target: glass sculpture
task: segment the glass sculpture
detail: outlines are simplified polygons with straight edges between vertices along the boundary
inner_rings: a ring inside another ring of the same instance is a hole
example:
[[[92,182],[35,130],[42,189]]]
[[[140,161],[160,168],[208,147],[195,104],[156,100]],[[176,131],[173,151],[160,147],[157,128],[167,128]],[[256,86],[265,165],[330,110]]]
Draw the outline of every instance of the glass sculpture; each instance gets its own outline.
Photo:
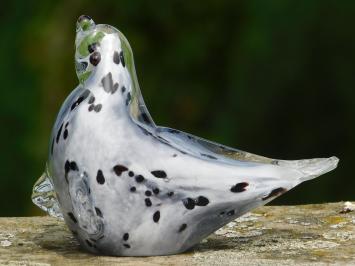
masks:
[[[32,197],[33,202],[52,216],[63,218],[70,229],[83,247],[93,253],[120,256],[144,256],[173,254],[185,251],[219,228],[254,208],[267,203],[306,180],[312,179],[335,168],[338,162],[337,157],[289,161],[272,159],[242,151],[209,141],[175,129],[156,126],[144,103],[137,80],[131,47],[122,33],[110,25],[96,25],[89,16],[81,16],[77,22],[75,46],[75,65],[79,83],[62,105],[53,128],[50,140],[49,157],[45,172],[35,184]]]

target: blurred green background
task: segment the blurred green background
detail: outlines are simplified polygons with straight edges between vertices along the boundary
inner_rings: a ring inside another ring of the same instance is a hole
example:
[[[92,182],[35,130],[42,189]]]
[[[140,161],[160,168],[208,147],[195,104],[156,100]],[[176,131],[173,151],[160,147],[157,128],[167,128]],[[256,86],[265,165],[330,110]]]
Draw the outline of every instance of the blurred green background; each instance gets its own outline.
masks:
[[[338,169],[315,180],[305,183],[276,200],[272,204],[291,204],[312,203],[345,200],[355,200],[355,180],[351,161],[355,147],[354,129],[355,123],[355,1],[293,1],[289,0],[271,1],[164,1],[103,0],[99,1],[46,1],[42,0],[24,1],[13,0],[2,4],[0,11],[1,53],[0,75],[1,93],[0,116],[1,127],[0,190],[0,216],[21,216],[42,214],[31,202],[30,197],[33,184],[43,171],[46,159],[50,132],[60,105],[77,83],[74,67],[74,51],[75,23],[78,16],[84,14],[90,15],[98,23],[111,24],[121,30],[129,40],[134,52],[138,77],[146,103],[157,124],[180,129],[240,149],[274,158],[296,159],[336,155],[341,159]]]

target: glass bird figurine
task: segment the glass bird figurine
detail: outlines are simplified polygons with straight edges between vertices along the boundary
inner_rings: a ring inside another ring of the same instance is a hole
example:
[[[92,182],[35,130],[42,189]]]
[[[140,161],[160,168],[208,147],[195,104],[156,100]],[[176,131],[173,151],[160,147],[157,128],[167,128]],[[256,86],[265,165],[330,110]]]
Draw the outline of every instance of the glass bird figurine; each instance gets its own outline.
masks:
[[[272,159],[242,151],[209,141],[175,129],[157,126],[152,119],[144,103],[137,80],[131,47],[123,34],[111,25],[95,24],[90,17],[83,15],[77,20],[75,47],[75,66],[79,84],[66,99],[60,110],[53,128],[49,148],[49,156],[45,172],[34,186],[32,198],[33,202],[52,216],[61,217],[84,248],[92,253],[119,256],[146,256],[174,254],[184,252],[221,227],[252,209],[267,203],[306,180],[312,179],[334,169],[339,161],[336,157],[289,161]]]

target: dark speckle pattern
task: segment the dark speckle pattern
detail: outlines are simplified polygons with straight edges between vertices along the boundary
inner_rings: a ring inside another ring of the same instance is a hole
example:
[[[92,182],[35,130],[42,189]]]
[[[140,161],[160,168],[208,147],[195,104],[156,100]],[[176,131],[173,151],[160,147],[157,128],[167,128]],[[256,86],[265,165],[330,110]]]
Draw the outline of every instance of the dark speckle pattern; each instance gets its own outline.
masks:
[[[131,100],[131,95],[129,91],[127,94],[126,103],[127,106]]]
[[[153,215],[153,221],[156,223],[158,223],[160,219],[160,211],[156,211]]]
[[[97,50],[98,44],[97,43],[93,43],[89,45],[88,44],[88,49],[89,53],[92,53]]]
[[[105,183],[105,178],[102,171],[100,170],[98,170],[96,180],[97,178],[97,182],[102,185],[103,184]]]
[[[148,190],[146,192],[145,190],[145,194],[148,198],[149,197],[152,195],[152,192]]]
[[[94,107],[94,111],[96,112],[100,112],[102,108],[102,104],[98,104]]]
[[[144,181],[144,177],[141,175],[137,175],[135,178],[136,182],[139,183],[140,183]]]
[[[159,178],[166,178],[167,176],[166,172],[162,170],[153,170],[155,171],[151,171],[151,174],[156,177]]]
[[[86,89],[77,100],[73,103],[71,107],[71,111],[75,109],[78,106],[90,95],[90,91]]]
[[[96,207],[95,208],[96,214],[100,217],[101,217],[102,219],[103,215],[100,209]]]
[[[185,223],[181,225],[178,231],[180,233],[186,229],[187,227],[187,223],[186,225]]]
[[[135,188],[134,186],[130,188],[131,193],[132,192],[135,192],[136,190],[136,186]]]
[[[159,194],[160,191],[159,188],[155,188],[152,190],[154,194]]]
[[[60,138],[63,126],[63,123],[62,123],[57,133],[56,139],[56,143],[58,143]]]
[[[63,138],[66,139],[67,139],[68,135],[68,131],[66,128],[63,134]]]
[[[152,203],[150,199],[149,198],[145,198],[145,203],[147,207],[151,207],[152,205]]]
[[[104,76],[101,80],[101,84],[103,87],[105,92],[113,94],[116,92],[119,86],[119,84],[117,83],[113,83],[112,74],[110,71],[108,74]]]
[[[113,61],[115,64],[119,64],[120,62],[120,57],[118,52],[116,51],[115,50],[113,57]]]
[[[131,178],[132,177],[134,176],[134,172],[133,171],[129,171],[128,174]]]
[[[122,245],[126,248],[130,248],[130,245],[128,244],[124,244]]]
[[[76,171],[80,170],[79,169],[75,161],[71,161],[73,162],[70,162],[69,167],[70,165],[70,170]]]
[[[195,204],[198,206],[207,206],[209,204],[209,200],[207,198],[203,196],[199,196],[195,201]]]
[[[129,234],[127,233],[126,232],[123,236],[123,240],[126,241],[129,239]]]
[[[184,203],[185,208],[190,210],[194,209],[195,205],[195,201],[191,198],[187,198],[183,200],[183,205]]]
[[[122,64],[123,67],[125,67],[125,60],[124,55],[122,50],[119,55],[120,56],[120,60]]]
[[[88,101],[89,105],[90,104],[94,103],[95,99],[95,97],[93,96],[91,96]]]
[[[99,52],[95,51],[96,52],[92,53],[89,59],[90,63],[94,66],[96,66],[100,63],[101,59],[101,54]]]
[[[240,182],[242,183],[237,183],[237,184],[231,187],[230,191],[234,193],[239,193],[247,190],[246,189],[246,188],[249,184],[246,182]]]
[[[70,170],[70,162],[67,160],[65,163],[64,170],[65,168],[65,173],[67,174]]]
[[[122,165],[117,165],[113,167],[113,170],[117,176],[121,176],[122,173],[128,170],[128,168]]]

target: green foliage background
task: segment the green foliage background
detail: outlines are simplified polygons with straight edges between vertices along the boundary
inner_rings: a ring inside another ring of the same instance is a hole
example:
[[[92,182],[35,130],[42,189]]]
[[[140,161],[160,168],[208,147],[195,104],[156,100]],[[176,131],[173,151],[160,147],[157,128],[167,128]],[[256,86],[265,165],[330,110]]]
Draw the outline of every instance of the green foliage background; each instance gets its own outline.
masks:
[[[12,0],[2,3],[0,10],[1,54],[0,75],[1,93],[0,116],[1,127],[0,134],[0,216],[24,216],[42,213],[30,202],[32,185],[43,171],[46,159],[50,131],[61,103],[77,83],[74,67],[74,51],[75,23],[78,16],[84,14],[92,16],[97,23],[111,24],[118,28],[126,35],[134,51],[138,76],[144,97],[152,115],[158,124],[180,129],[224,144],[273,158],[296,159],[337,155],[341,160],[337,170],[298,187],[272,203],[279,204],[292,204],[347,200],[355,200],[355,181],[352,164],[354,147],[355,85],[355,1],[306,0],[236,1],[178,1],[104,0],[98,1],[72,0],[52,1],[37,0],[27,1]]]

